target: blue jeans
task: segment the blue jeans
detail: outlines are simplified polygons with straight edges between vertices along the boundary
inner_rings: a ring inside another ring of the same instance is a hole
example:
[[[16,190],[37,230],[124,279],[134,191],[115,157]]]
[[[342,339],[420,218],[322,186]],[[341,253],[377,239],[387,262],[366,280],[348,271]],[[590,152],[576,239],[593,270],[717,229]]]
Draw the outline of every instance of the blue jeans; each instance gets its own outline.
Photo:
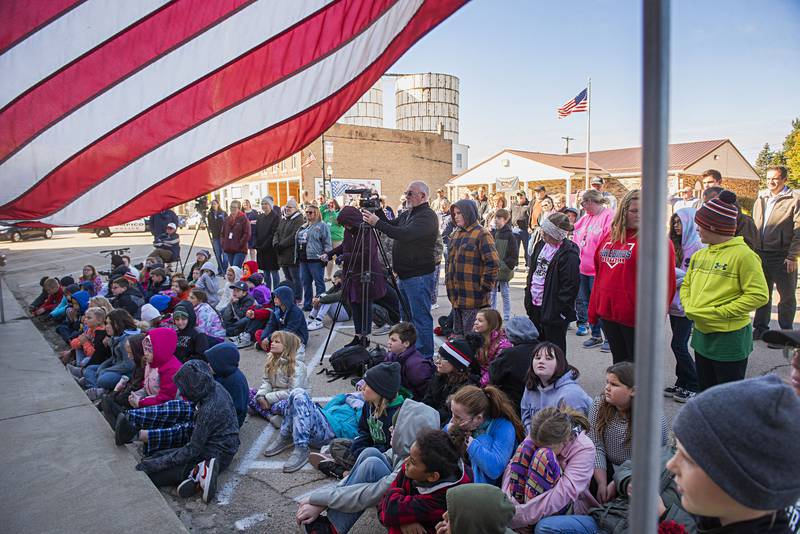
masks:
[[[417,334],[416,346],[423,356],[431,359],[434,351],[433,334],[433,321],[431,313],[432,298],[431,289],[433,282],[434,273],[422,275],[399,280],[400,297],[408,304],[411,318],[405,316],[405,311],[401,308],[403,315],[403,320],[412,322],[416,328]]]
[[[509,282],[499,281],[497,284],[503,300],[503,321],[508,321],[511,316],[511,310],[510,289]],[[498,288],[496,285],[491,294],[491,307],[496,309]]]
[[[588,306],[594,282],[594,276],[580,274],[579,281],[580,279],[579,291],[576,300],[576,312],[578,324],[588,324]],[[591,333],[592,337],[602,337],[601,327],[599,323],[595,325],[591,325]]]
[[[290,394],[287,403],[283,421],[280,430],[280,434],[286,437],[291,436],[295,446],[307,447],[311,446],[317,448],[330,442],[335,436],[321,409],[312,400],[308,392],[300,388],[295,388]]]
[[[302,290],[299,265],[283,266],[282,268],[285,280],[291,285],[296,301],[302,297]]]
[[[300,273],[303,286],[303,291],[304,303],[303,307],[306,312],[312,310],[312,301],[314,296],[325,292],[324,274],[325,264],[318,262],[300,262]],[[316,293],[314,293],[312,285],[316,285]]]
[[[232,253],[226,252],[225,254],[228,265],[232,266],[236,266],[241,268],[246,258],[246,253],[240,252]]]
[[[103,371],[98,373],[100,365],[90,365],[85,368],[84,372],[85,384],[87,388],[102,388],[108,390],[113,389],[123,375],[113,371]]]
[[[275,290],[280,282],[280,270],[274,270],[272,271],[268,271],[264,273],[264,282],[267,287],[271,290]]]
[[[675,385],[692,392],[699,392],[699,387],[698,377],[694,360],[691,355],[688,349],[688,345],[693,326],[693,322],[688,318],[679,316],[669,315],[671,329],[672,333],[671,348],[676,359],[676,366],[675,371],[677,379]]]
[[[392,467],[386,458],[378,449],[370,447],[365,449],[361,452],[348,477],[341,485],[348,486],[364,483],[375,483],[393,471]],[[363,512],[357,512],[347,513],[328,508],[327,516],[338,532],[342,534],[346,534],[358,520]]]
[[[219,263],[218,270],[218,275],[224,276],[227,270],[228,264],[226,254],[222,250],[221,241],[218,237],[211,240],[214,253],[216,259]]]
[[[599,534],[600,530],[592,517],[587,515],[564,515],[562,516],[555,516],[545,517],[536,524],[534,534]]]

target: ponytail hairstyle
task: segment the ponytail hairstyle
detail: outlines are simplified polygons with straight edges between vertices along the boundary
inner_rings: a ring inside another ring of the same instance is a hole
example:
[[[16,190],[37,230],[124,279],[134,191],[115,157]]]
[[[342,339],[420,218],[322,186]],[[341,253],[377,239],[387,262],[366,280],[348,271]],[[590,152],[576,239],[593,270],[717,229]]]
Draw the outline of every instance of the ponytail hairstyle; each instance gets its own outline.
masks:
[[[536,413],[530,424],[530,439],[539,447],[553,448],[567,442],[581,432],[589,431],[589,422],[585,414],[566,405],[565,401],[562,399],[557,407],[547,407]]]
[[[473,416],[483,415],[487,419],[495,419],[502,418],[510,421],[514,427],[517,443],[525,439],[525,431],[516,410],[506,394],[494,386],[487,386],[482,389],[473,385],[465,385],[447,399],[451,404],[455,402],[462,406]]]
[[[277,356],[269,352],[265,366],[265,375],[269,376],[276,372],[280,368],[290,379],[294,377],[295,371],[297,353],[301,343],[299,337],[292,332],[281,330],[273,333],[270,340],[278,339],[283,346],[283,350],[281,354]]]
[[[612,374],[624,385],[632,389],[634,388],[634,366],[632,362],[623,361],[606,368],[606,374]],[[603,395],[598,411],[596,426],[597,435],[603,436],[606,427],[619,411],[618,408],[608,403]],[[627,425],[625,441],[626,444],[631,442],[633,430],[633,401],[627,415]]]
[[[492,349],[491,334],[496,331],[501,330],[503,322],[502,315],[495,309],[487,307],[478,311],[477,314],[483,316],[487,323],[488,327],[487,331],[479,334],[483,339],[482,347],[476,353],[476,359],[478,364],[482,367],[488,366],[489,362],[489,354]]]
[[[466,444],[467,432],[454,425],[447,431],[431,428],[423,428],[417,434],[415,442],[420,452],[421,461],[425,466],[427,473],[438,473],[441,481],[455,478],[461,476],[462,468],[460,462],[466,455]]]
[[[612,221],[610,236],[612,242],[623,242],[625,239],[627,231],[627,215],[631,204],[634,200],[638,201],[640,197],[640,192],[637,188],[628,192],[623,198]]]

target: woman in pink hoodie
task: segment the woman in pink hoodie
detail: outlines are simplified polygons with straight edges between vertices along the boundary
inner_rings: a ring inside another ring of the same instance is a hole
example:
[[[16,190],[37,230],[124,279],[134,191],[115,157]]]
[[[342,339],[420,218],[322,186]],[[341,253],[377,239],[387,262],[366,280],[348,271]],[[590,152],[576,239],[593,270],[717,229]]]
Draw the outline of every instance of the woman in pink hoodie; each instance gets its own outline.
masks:
[[[129,402],[133,408],[158,405],[176,398],[177,394],[177,387],[173,381],[173,376],[181,366],[180,361],[174,356],[177,345],[177,332],[170,328],[156,328],[150,330],[143,342],[145,369],[143,389],[138,392],[132,393]]]
[[[603,341],[600,323],[589,326],[588,319],[588,306],[596,272],[594,260],[595,253],[600,244],[600,240],[610,229],[615,211],[606,207],[606,198],[597,190],[591,189],[583,193],[581,206],[586,212],[576,223],[574,228],[573,239],[580,249],[580,283],[578,295],[576,301],[577,328],[576,335],[581,336],[591,334],[591,338],[583,343],[584,347],[590,348],[601,345]]]

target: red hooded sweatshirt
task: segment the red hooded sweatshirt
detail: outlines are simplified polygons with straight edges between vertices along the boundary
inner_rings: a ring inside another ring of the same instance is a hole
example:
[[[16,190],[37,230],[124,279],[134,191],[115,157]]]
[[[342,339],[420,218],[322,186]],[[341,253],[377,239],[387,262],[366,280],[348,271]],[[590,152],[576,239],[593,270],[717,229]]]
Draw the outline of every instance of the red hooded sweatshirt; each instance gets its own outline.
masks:
[[[596,275],[588,307],[588,319],[591,324],[597,324],[599,319],[607,320],[631,327],[635,327],[636,309],[636,292],[638,240],[634,231],[628,230],[624,242],[611,242],[610,232],[602,238],[595,254]],[[676,289],[675,266],[675,256],[673,244],[668,241],[668,266],[667,297],[665,315]]]
[[[177,394],[177,387],[173,381],[173,376],[181,366],[180,361],[174,356],[177,345],[177,332],[171,328],[157,328],[149,330],[148,335],[153,347],[153,359],[150,366],[158,370],[159,378],[159,390],[157,394],[143,398],[139,403],[139,407],[158,405],[176,398]]]

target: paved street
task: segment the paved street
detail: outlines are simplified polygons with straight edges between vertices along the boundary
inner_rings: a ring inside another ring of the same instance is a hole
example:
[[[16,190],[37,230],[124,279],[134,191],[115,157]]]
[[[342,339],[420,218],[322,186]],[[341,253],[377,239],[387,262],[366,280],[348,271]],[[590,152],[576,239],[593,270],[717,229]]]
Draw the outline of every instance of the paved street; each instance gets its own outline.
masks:
[[[220,490],[217,501],[207,506],[198,499],[178,501],[171,490],[162,492],[169,504],[188,528],[195,532],[221,532],[233,529],[255,532],[294,532],[296,528],[293,519],[298,500],[309,491],[333,482],[307,467],[296,474],[284,475],[280,469],[288,453],[273,459],[267,459],[260,454],[274,430],[261,419],[250,417],[242,429],[242,446],[233,465],[220,479]],[[68,229],[56,229],[53,239],[0,245],[0,250],[8,255],[8,262],[3,273],[7,285],[18,299],[27,303],[39,293],[39,278],[45,274],[58,276],[79,274],[83,265],[92,264],[101,269],[108,269],[109,259],[102,256],[99,251],[129,246],[135,263],[142,260],[152,247],[150,234],[123,234],[102,238]],[[575,337],[573,330],[568,336],[570,363],[582,371],[581,381],[587,392],[593,396],[599,393],[604,383],[604,370],[611,362],[611,356],[596,349],[586,350],[581,347],[582,338]],[[328,382],[324,377],[316,374],[328,329],[312,332],[307,349],[307,362],[315,366],[311,375],[312,395],[322,402],[334,394],[346,391],[349,387],[349,381]],[[748,376],[756,376],[786,365],[780,351],[767,349],[765,344],[759,341],[749,361]],[[259,385],[265,355],[249,349],[242,351],[241,368],[251,385]],[[518,272],[512,284],[513,313],[524,314],[522,295],[523,272]],[[353,334],[350,322],[336,327],[328,353],[342,346]],[[359,522],[353,532],[361,533],[382,531],[373,512],[368,512]],[[665,385],[674,381],[674,361],[666,338],[667,353],[663,363]],[[434,313],[435,318],[448,313],[449,307],[443,285],[439,285],[439,307]],[[188,250],[194,231],[183,230],[181,234],[184,257]],[[681,405],[667,399],[665,409],[670,421]],[[195,247],[210,248],[207,233],[200,231]],[[52,344],[56,343],[55,337],[45,331],[45,337]],[[82,433],[87,429],[73,428],[69,432]],[[386,336],[374,338],[378,343],[385,342]],[[2,402],[13,402],[8,397],[2,396]],[[110,430],[93,428],[92,432]],[[41,497],[45,500],[49,497],[45,492]],[[85,439],[92,440],[94,436],[87,435]],[[41,460],[56,462],[56,458]]]

